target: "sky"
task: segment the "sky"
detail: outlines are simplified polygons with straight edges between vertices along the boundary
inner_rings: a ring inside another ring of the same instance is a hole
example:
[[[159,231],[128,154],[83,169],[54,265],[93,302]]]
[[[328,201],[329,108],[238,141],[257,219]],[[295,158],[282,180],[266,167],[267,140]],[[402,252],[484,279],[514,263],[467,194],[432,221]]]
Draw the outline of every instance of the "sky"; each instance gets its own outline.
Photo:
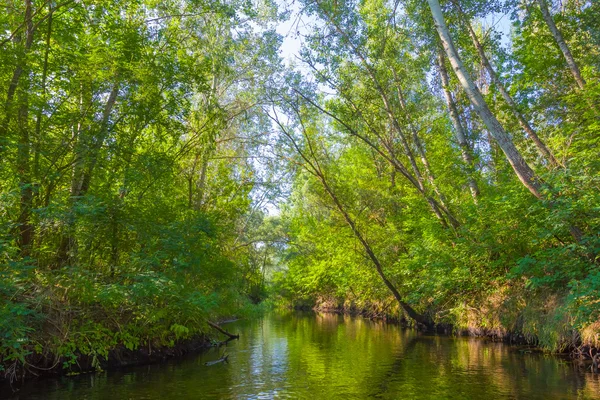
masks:
[[[280,51],[280,55],[288,63],[292,62],[299,53],[302,46],[302,36],[310,32],[310,25],[315,21],[313,17],[302,15],[299,2],[294,0],[276,0],[280,11],[287,10],[291,10],[291,15],[287,20],[282,22],[277,26],[276,30],[278,34],[282,35],[283,41]],[[485,28],[493,27],[495,31],[502,34],[501,44],[504,46],[510,46],[510,32],[511,26],[510,15],[498,13],[494,13],[487,16],[482,22]]]

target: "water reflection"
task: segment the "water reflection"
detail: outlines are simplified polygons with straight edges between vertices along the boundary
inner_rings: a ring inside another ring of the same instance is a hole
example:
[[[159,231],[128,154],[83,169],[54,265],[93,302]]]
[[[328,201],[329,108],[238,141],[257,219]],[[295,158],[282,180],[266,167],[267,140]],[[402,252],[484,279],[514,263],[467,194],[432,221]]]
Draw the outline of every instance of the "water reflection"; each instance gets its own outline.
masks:
[[[429,336],[380,322],[329,314],[285,313],[274,314],[257,321],[241,321],[228,325],[229,330],[241,332],[240,340],[231,342],[227,348],[230,362],[209,366],[203,364],[220,356],[218,349],[201,355],[164,364],[42,382],[26,389],[13,399],[195,399],[199,398],[230,399],[310,398],[315,399],[343,398],[468,399],[600,399],[600,381],[597,375],[583,374],[570,364],[557,358],[538,354],[523,354],[508,346],[476,339]]]

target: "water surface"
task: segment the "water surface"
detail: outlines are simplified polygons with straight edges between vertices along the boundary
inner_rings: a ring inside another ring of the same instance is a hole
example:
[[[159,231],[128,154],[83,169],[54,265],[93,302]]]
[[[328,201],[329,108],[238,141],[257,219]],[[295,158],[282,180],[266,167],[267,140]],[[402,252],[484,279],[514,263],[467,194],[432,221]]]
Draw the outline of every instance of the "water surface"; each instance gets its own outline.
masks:
[[[219,358],[221,350],[214,349],[202,354],[161,364],[38,382],[24,389],[15,399],[87,399],[91,400],[152,399],[170,400],[181,399],[264,399],[278,398],[321,399],[358,399],[362,398],[407,399],[600,399],[600,378],[596,375],[581,372],[570,363],[553,356],[524,353],[513,347],[479,339],[426,335],[391,324],[332,314],[288,313],[269,315],[255,321],[239,321],[225,325],[229,331],[241,333],[239,341],[233,341],[225,349],[229,356],[229,362],[205,367],[205,362]]]

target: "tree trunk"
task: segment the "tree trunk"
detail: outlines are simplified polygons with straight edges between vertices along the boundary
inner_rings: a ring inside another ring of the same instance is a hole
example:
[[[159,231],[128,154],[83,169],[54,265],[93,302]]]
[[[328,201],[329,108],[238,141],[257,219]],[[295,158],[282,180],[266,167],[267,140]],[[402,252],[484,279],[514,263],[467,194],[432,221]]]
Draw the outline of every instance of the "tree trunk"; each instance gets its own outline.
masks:
[[[33,42],[34,27],[31,20],[32,16],[32,5],[30,0],[26,0],[25,20],[26,24],[26,36],[24,52],[20,59],[18,68],[21,71],[18,76],[24,75],[25,79],[21,84],[19,88],[17,79],[15,89],[18,93],[18,127],[19,135],[17,157],[17,173],[19,178],[20,196],[20,211],[18,219],[19,233],[18,244],[22,257],[30,256],[33,239],[33,227],[30,220],[33,200],[33,194],[31,176],[30,154],[31,152],[30,144],[29,121],[29,78],[27,60],[26,58]]]
[[[394,130],[399,138],[405,153],[408,158],[416,178],[417,189],[424,194],[435,215],[447,226],[447,223],[440,210],[440,207],[448,217],[452,226],[455,227],[459,226],[458,220],[453,215],[443,204],[443,200],[440,199],[441,204],[436,201],[434,203],[431,197],[427,193],[427,189],[424,185],[423,181],[423,177],[403,131],[395,115],[391,106],[387,95],[373,69],[364,56],[348,36],[326,11],[322,9],[328,20],[336,30],[346,41],[354,54],[360,59],[376,89],[383,103],[386,112]],[[391,146],[383,143],[386,149],[390,150]]]
[[[487,127],[491,134],[499,145],[522,184],[537,198],[543,198],[541,182],[534,172],[526,162],[500,123],[491,111],[485,100],[464,66],[455,48],[444,19],[440,4],[438,0],[427,0],[434,20],[435,25],[442,43],[443,47],[460,82],[475,110]]]
[[[439,73],[441,78],[443,91],[445,96],[446,103],[449,111],[451,121],[455,131],[455,135],[461,151],[461,153],[466,170],[469,188],[474,202],[476,205],[478,202],[478,197],[480,193],[476,180],[474,178],[473,173],[475,169],[472,151],[466,139],[466,133],[460,120],[460,116],[451,92],[450,90],[449,79],[446,68],[443,52],[440,50],[438,53],[438,61]]]
[[[524,116],[519,110],[516,103],[506,89],[504,85],[500,80],[497,74],[486,55],[484,49],[472,28],[470,23],[461,9],[459,4],[455,0],[455,3],[463,19],[473,43],[478,53],[483,65],[487,70],[492,81],[496,86],[521,126],[536,146],[541,156],[548,160],[552,167],[560,167],[559,163],[552,153],[531,126]]]
[[[101,123],[96,135],[93,128],[89,128],[88,137],[83,137],[83,129],[80,122],[76,128],[73,128],[74,141],[76,141],[75,159],[73,163],[73,174],[71,184],[71,191],[70,208],[66,223],[66,232],[62,235],[57,253],[57,261],[58,265],[63,265],[69,261],[73,254],[76,245],[76,241],[72,234],[75,223],[74,208],[80,197],[85,195],[88,192],[92,177],[93,171],[97,162],[98,157],[98,153],[103,145],[110,130],[108,125],[111,113],[116,102],[120,85],[118,81],[114,83],[103,111]],[[83,116],[83,104],[88,102],[83,100],[84,96],[84,88],[82,85],[81,104],[82,109],[81,111]]]
[[[410,173],[407,168],[397,157],[394,150],[388,142],[382,139],[381,135],[373,129],[356,106],[350,100],[349,102],[353,108],[361,117],[385,149],[385,151],[380,148],[367,137],[361,134],[355,130],[346,123],[311,100],[299,91],[295,90],[303,99],[320,111],[334,119],[347,129],[350,134],[356,137],[378,153],[382,157],[391,164],[394,169],[407,179],[410,183],[427,202],[436,217],[445,228],[450,228],[443,214],[441,205],[434,199],[426,193],[424,188],[417,178]],[[456,218],[448,216],[451,220]]]
[[[547,5],[546,0],[537,0],[544,19],[554,39],[558,45],[564,56],[568,66],[576,82],[580,89],[584,89],[586,83],[580,72],[579,68],[573,57],[571,52],[562,35],[558,29],[554,21]]]
[[[206,179],[208,170],[209,157],[209,153],[207,152],[201,155],[202,161],[201,170],[199,179],[197,183],[198,193],[198,199],[196,208],[200,209],[204,206],[207,195]]]
[[[110,208],[111,239],[110,238],[111,246],[110,269],[110,277],[114,276],[116,268],[119,262],[119,224],[120,216],[121,196],[116,196],[113,203]]]
[[[378,258],[375,254],[370,245],[356,226],[355,222],[345,210],[341,203],[326,181],[324,176],[319,172],[319,177],[326,191],[332,199],[339,211],[343,216],[345,220],[350,227],[354,234],[361,244],[366,252],[369,258],[375,266],[377,272],[380,277],[386,286],[391,292],[400,305],[410,318],[419,323],[424,325],[430,329],[434,326],[433,322],[428,318],[420,314],[405,302],[397,289],[392,282],[388,280],[384,272],[381,264]]]
[[[232,334],[228,332],[222,328],[218,325],[210,321],[207,321],[208,325],[209,325],[218,331],[224,334],[230,338],[231,339],[239,339],[239,334]]]
[[[11,118],[13,114],[13,103],[16,89],[22,73],[22,65],[17,65],[13,74],[12,78],[10,82],[6,100],[4,107],[4,111],[5,115],[3,120],[0,126],[0,153],[4,151],[10,142],[9,135],[10,128]]]
[[[30,154],[30,150],[28,100],[27,92],[25,90],[20,95],[19,101],[22,103],[19,109],[19,116],[18,120],[19,126],[19,138],[17,158],[17,173],[19,177],[20,197],[20,211],[18,220],[19,230],[19,238],[18,243],[21,255],[26,256],[30,256],[34,229],[30,221],[33,199],[33,193],[31,177]]]
[[[95,136],[89,150],[87,164],[82,177],[80,185],[77,191],[77,197],[85,195],[89,189],[94,169],[98,160],[98,153],[101,149],[109,133],[109,118],[117,99],[120,85],[118,81],[114,83],[103,111],[102,121],[100,125],[99,132]]]
[[[347,212],[328,182],[315,155],[310,139],[306,136],[306,132],[302,131],[308,143],[309,152],[311,153],[314,163],[301,147],[297,144],[292,135],[289,134],[277,119],[275,121],[292,143],[294,148],[300,156],[306,163],[303,167],[321,182],[323,187],[350,228],[355,236],[361,244],[374,266],[379,276],[401,306],[408,316],[418,323],[425,325],[429,329],[434,327],[433,321],[427,317],[418,313],[407,303],[403,299],[399,292],[391,281],[388,280],[383,270],[381,263],[368,242],[357,227],[355,222]]]
[[[48,63],[50,48],[51,47],[50,42],[52,31],[52,23],[54,10],[51,3],[48,4],[49,9],[48,26],[46,37],[46,46],[44,54],[44,59],[42,73],[41,89],[42,103],[46,104],[46,85],[48,69]],[[39,159],[41,136],[41,123],[43,116],[44,107],[39,105],[36,117],[34,143],[34,176],[39,177]]]
[[[414,126],[401,90],[395,70],[392,70],[396,81],[396,88],[400,105],[405,114],[412,136],[413,141],[419,155],[427,176],[427,180],[438,197],[440,205],[449,219],[452,226],[456,229],[460,224],[458,221],[450,211],[447,205],[445,196],[437,184],[435,175],[433,172],[428,160],[424,147],[415,127]]]

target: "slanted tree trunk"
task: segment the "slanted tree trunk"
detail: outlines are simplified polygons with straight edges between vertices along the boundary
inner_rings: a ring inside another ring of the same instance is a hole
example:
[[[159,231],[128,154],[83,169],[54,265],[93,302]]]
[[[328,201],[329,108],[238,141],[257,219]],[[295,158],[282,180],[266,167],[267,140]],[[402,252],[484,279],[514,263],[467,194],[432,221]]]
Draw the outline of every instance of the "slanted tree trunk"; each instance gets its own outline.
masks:
[[[218,331],[224,334],[230,338],[231,339],[239,339],[239,334],[234,334],[230,333],[222,328],[218,325],[217,324],[210,321],[207,321],[208,325],[209,325]]]
[[[90,127],[87,133],[88,137],[83,137],[83,130],[80,123],[74,130],[73,136],[76,141],[75,159],[73,163],[73,173],[71,185],[71,209],[69,212],[66,223],[66,232],[62,235],[57,254],[57,264],[62,265],[68,262],[76,246],[75,238],[72,236],[75,220],[73,208],[77,204],[78,200],[88,192],[92,177],[98,158],[98,153],[101,149],[110,131],[109,126],[110,115],[116,103],[120,85],[118,81],[114,83],[103,111],[100,126],[96,129]],[[82,86],[82,96],[81,105],[83,110],[84,89]]]
[[[436,217],[441,220],[443,224],[448,225],[440,209],[447,215],[451,225],[455,228],[460,225],[458,221],[445,205],[443,199],[439,198],[440,201],[432,201],[432,197],[427,194],[428,191],[424,184],[424,179],[401,126],[390,103],[388,96],[371,65],[363,54],[353,43],[353,42],[346,32],[341,28],[326,10],[322,8],[322,10],[329,22],[345,40],[356,57],[358,57],[365,68],[379,95],[382,100],[386,113],[392,125],[393,131],[397,134],[405,154],[409,160],[414,174],[419,192],[423,193]],[[391,146],[383,143],[386,148],[390,151]]]
[[[381,134],[376,131],[369,123],[358,109],[355,104],[348,100],[354,110],[363,120],[370,130],[382,145],[385,151],[367,137],[354,130],[351,126],[330,112],[321,107],[303,94],[302,92],[295,90],[302,98],[318,110],[334,119],[342,125],[351,135],[356,137],[367,145],[388,162],[394,169],[407,179],[407,180],[427,202],[436,217],[445,228],[450,228],[442,211],[443,207],[432,197],[426,192],[422,184],[420,184],[417,178],[410,173],[408,169],[396,155],[396,152],[388,141],[383,139]],[[448,219],[458,226],[460,225],[453,215],[448,215]]]
[[[318,176],[323,186],[333,201],[336,207],[352,230],[355,236],[359,241],[370,259],[374,265],[378,274],[386,286],[391,292],[400,305],[410,318],[419,323],[424,325],[429,328],[432,328],[433,322],[428,318],[416,312],[410,305],[406,303],[393,283],[388,279],[378,258],[375,254],[371,246],[358,229],[354,221],[347,212],[326,180],[323,174],[319,172]]]
[[[534,143],[537,148],[540,155],[546,159],[550,163],[551,167],[560,167],[559,163],[550,150],[537,134],[524,116],[519,110],[517,105],[499,78],[486,55],[484,49],[466,16],[463,12],[459,4],[454,0],[454,2],[460,13],[468,30],[469,34],[482,62],[483,65],[487,70],[493,83],[495,84],[505,101],[523,129]]]
[[[445,51],[455,72],[473,107],[483,121],[503,152],[522,183],[538,199],[547,198],[550,202],[551,207],[557,206],[555,201],[542,193],[542,183],[523,158],[507,133],[491,111],[480,92],[465,68],[455,48],[444,19],[442,11],[438,0],[427,0],[440,38]],[[565,221],[573,238],[579,243],[583,237],[580,229],[569,221]]]
[[[454,218],[447,205],[445,196],[437,184],[436,177],[430,165],[422,142],[414,125],[403,95],[396,72],[393,68],[392,71],[396,82],[396,86],[398,98],[401,107],[405,114],[415,147],[420,157],[429,183],[438,197],[441,206],[450,219],[452,226],[456,228],[459,224],[458,221]]]
[[[357,226],[354,220],[349,214],[337,196],[326,177],[316,156],[310,139],[303,130],[302,132],[308,144],[308,150],[303,150],[290,133],[285,128],[276,117],[274,120],[287,138],[291,141],[292,145],[296,151],[305,162],[303,166],[306,170],[320,181],[324,189],[335,205],[338,211],[351,229],[354,235],[361,244],[371,262],[373,263],[377,273],[383,282],[393,295],[407,315],[416,322],[425,326],[429,329],[432,329],[434,325],[432,320],[426,316],[420,314],[405,301],[393,283],[388,279],[383,270],[382,264],[374,252],[371,246]]]
[[[451,121],[455,131],[455,135],[460,148],[461,154],[466,170],[469,188],[474,202],[476,205],[478,202],[478,197],[480,193],[477,183],[474,177],[474,163],[472,151],[466,139],[467,135],[460,120],[460,115],[457,108],[450,89],[449,79],[446,68],[444,55],[440,48],[438,55],[438,66],[445,98]]]
[[[584,89],[586,82],[582,76],[578,66],[574,59],[570,50],[561,33],[558,29],[549,10],[546,0],[537,0],[544,19],[554,39],[558,45],[576,82],[580,89]]]
[[[512,140],[490,109],[462,62],[455,47],[445,22],[441,7],[438,0],[427,0],[434,20],[435,26],[437,30],[446,54],[460,82],[476,112],[486,125],[490,133],[499,145],[522,184],[537,198],[543,198],[541,182],[534,172],[524,159],[514,144]]]
[[[98,154],[102,147],[110,131],[109,126],[109,119],[116,102],[120,86],[118,81],[114,83],[103,111],[101,123],[97,134],[93,138],[86,166],[77,193],[78,197],[86,194],[89,189],[89,187],[94,170],[98,160]]]

